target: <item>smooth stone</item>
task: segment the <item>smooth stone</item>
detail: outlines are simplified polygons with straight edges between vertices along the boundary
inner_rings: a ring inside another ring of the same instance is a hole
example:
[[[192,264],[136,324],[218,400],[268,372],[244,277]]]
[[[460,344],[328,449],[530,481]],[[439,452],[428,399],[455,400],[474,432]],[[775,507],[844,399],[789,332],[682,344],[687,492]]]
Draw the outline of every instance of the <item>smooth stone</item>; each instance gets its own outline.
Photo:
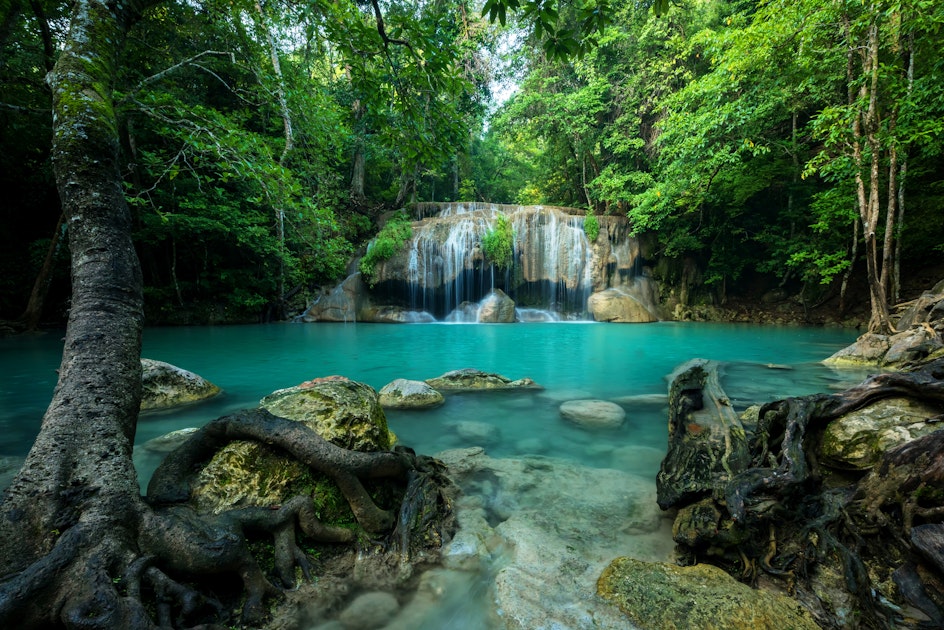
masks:
[[[478,317],[479,323],[511,323],[515,322],[516,315],[515,308],[515,302],[500,289],[495,289],[479,302]]]
[[[341,613],[338,619],[346,630],[374,630],[383,627],[399,611],[400,606],[395,596],[387,592],[377,591],[362,594],[355,598]]]
[[[452,425],[461,439],[468,443],[476,445],[487,445],[496,444],[501,441],[501,433],[499,428],[493,425],[484,422],[472,421],[460,421]]]
[[[618,288],[610,288],[590,295],[587,302],[587,309],[592,315],[595,321],[619,323],[649,323],[658,321],[658,318],[651,313],[642,302],[632,295]]]
[[[404,379],[396,379],[382,388],[379,392],[381,406],[385,408],[408,409],[423,409],[435,407],[443,404],[444,398],[442,394],[424,382]]]
[[[581,427],[592,429],[608,429],[620,427],[625,420],[625,411],[617,404],[608,401],[591,399],[564,402],[560,407],[560,414],[564,419]]]
[[[142,358],[142,397],[140,410],[144,411],[168,409],[199,402],[218,395],[221,391],[219,387],[196,374],[165,362]]]
[[[191,427],[177,430],[149,440],[140,446],[140,448],[157,453],[168,453],[174,450],[189,439],[192,435],[198,431],[198,428]]]

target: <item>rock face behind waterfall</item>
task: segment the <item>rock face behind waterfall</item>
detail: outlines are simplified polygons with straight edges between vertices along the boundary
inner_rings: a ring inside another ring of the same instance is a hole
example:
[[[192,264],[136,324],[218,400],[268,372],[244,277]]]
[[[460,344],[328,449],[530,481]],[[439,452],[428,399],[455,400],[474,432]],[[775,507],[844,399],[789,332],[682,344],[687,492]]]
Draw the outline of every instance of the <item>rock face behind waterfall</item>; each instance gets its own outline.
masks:
[[[638,306],[630,321],[657,321],[656,289],[644,269],[638,241],[630,235],[629,219],[619,216],[598,216],[599,233],[592,243],[585,233],[582,211],[557,207],[454,203],[450,204],[422,204],[416,210],[411,239],[389,259],[375,263],[371,278],[352,295],[353,280],[345,281],[342,288],[316,302],[304,316],[305,321],[379,321],[374,314],[391,308],[415,314],[382,321],[420,321],[431,316],[437,320],[515,322],[506,312],[496,313],[496,295],[508,294],[502,308],[536,309],[553,313],[552,319],[591,319],[588,301],[592,295],[617,288]],[[510,265],[495,265],[482,243],[501,217],[505,217],[513,229],[513,253]],[[608,317],[613,321],[628,321],[620,317]]]

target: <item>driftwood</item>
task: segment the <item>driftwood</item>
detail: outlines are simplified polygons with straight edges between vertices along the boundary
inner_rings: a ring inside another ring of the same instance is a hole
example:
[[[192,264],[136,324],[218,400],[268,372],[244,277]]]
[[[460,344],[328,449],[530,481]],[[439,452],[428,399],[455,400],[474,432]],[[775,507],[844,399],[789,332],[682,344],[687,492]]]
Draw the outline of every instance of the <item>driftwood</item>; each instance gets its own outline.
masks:
[[[796,594],[824,627],[843,627],[845,614],[857,610],[859,627],[940,627],[944,612],[944,430],[932,433],[886,453],[880,465],[859,478],[828,469],[814,457],[816,441],[830,421],[884,398],[903,396],[944,406],[944,360],[934,361],[912,372],[879,374],[844,392],[786,399],[761,406],[755,431],[747,437],[747,461],[731,457],[734,438],[692,441],[710,409],[714,436],[740,436],[740,424],[729,423],[724,392],[703,374],[707,362],[697,362],[678,371],[670,389],[670,446],[659,477],[659,505],[679,508],[674,537],[688,561],[708,560],[751,582],[765,574]],[[846,591],[846,604],[831,601],[820,581],[835,575],[831,586]],[[707,463],[710,468],[684,478],[683,468]],[[740,469],[731,468],[731,461],[744,462]]]
[[[746,468],[749,462],[749,456],[744,428],[720,386],[717,362],[694,359],[679,367],[672,375],[669,393],[669,449],[657,477],[657,499],[662,510],[706,496],[716,495],[720,498],[727,483]]]

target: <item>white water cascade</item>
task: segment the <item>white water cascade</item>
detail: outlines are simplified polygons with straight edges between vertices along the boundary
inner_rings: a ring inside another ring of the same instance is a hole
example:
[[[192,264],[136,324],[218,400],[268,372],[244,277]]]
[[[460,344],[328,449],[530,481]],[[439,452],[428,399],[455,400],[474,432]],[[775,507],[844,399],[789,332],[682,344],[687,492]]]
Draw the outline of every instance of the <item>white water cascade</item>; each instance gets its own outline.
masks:
[[[376,263],[369,285],[352,294],[353,276],[344,283],[351,297],[344,302],[357,310],[347,320],[412,322],[434,320],[456,322],[501,321],[529,322],[603,319],[607,321],[651,321],[658,319],[657,290],[644,272],[638,240],[630,236],[630,225],[626,217],[598,216],[599,236],[591,243],[584,230],[585,216],[572,209],[544,206],[526,206],[477,203],[419,204],[411,238],[392,258]],[[488,260],[481,245],[486,235],[496,227],[499,215],[508,218],[514,233],[512,265],[501,270]],[[600,315],[599,303],[606,303],[609,310],[618,302],[632,301],[634,314],[629,320],[622,316]],[[308,320],[339,321],[339,317],[313,315]]]

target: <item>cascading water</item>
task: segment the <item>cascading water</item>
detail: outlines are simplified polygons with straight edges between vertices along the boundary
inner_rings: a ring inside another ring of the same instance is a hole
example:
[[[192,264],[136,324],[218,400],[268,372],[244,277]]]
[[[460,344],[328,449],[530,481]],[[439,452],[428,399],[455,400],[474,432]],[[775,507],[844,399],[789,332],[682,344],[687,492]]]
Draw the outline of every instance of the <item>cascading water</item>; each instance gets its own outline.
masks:
[[[478,203],[453,203],[449,204],[424,204],[416,209],[412,238],[390,259],[377,263],[367,292],[372,308],[358,313],[358,321],[417,321],[417,315],[451,322],[500,321],[550,321],[592,319],[587,303],[591,295],[611,288],[643,304],[643,308],[655,312],[650,280],[642,277],[638,242],[629,235],[629,223],[625,217],[600,217],[600,236],[591,244],[584,230],[585,217],[572,210],[554,207],[505,205]],[[481,245],[487,234],[497,226],[499,216],[507,217],[514,231],[512,262],[509,269],[500,269],[489,261]],[[483,319],[485,301],[513,299],[514,316],[510,319]]]

